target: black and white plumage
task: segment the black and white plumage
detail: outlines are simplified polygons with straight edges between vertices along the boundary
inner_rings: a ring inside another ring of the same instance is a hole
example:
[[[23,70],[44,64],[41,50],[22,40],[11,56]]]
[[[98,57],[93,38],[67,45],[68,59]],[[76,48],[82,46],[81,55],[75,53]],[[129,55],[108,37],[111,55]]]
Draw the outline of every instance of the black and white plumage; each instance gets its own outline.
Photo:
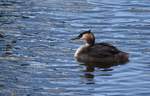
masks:
[[[128,53],[121,51],[119,49],[112,45],[111,44],[102,42],[103,43],[95,43],[95,37],[93,33],[89,30],[90,31],[86,31],[82,33],[78,36],[75,38],[73,39],[81,39],[85,41],[86,43],[86,44],[80,47],[76,50],[75,55],[74,55],[77,60],[78,61],[84,63],[119,63],[123,62],[128,61]]]

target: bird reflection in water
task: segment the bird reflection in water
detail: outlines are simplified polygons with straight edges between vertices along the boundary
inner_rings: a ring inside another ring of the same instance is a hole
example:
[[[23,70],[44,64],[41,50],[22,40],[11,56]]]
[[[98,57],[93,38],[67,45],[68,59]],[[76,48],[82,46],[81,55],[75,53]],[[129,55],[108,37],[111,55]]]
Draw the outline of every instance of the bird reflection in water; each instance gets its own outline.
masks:
[[[106,72],[111,71],[113,71],[113,67],[112,69],[113,66],[122,65],[126,64],[128,61],[125,62],[115,63],[114,62],[107,64],[109,63],[105,64],[107,63],[100,63],[102,64],[98,63],[94,63],[80,64],[86,67],[85,68],[83,76],[82,77],[86,80],[84,82],[87,84],[95,84],[95,79],[94,81],[95,76],[94,73],[95,69],[100,69],[98,70],[105,72],[101,74],[98,75],[101,76],[111,76],[111,74]]]

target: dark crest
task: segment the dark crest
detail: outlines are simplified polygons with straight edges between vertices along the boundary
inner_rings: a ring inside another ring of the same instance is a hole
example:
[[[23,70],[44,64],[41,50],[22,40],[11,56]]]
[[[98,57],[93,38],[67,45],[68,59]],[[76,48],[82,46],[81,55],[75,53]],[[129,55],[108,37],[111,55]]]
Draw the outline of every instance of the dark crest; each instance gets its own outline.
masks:
[[[80,39],[83,35],[87,33],[91,33],[91,30],[87,30],[89,31],[85,31],[81,33],[79,33],[81,34],[76,37],[71,39],[72,40]]]
[[[89,31],[85,31],[81,33],[78,37],[80,37],[81,38],[84,34],[89,33],[91,33],[91,30],[87,30]]]

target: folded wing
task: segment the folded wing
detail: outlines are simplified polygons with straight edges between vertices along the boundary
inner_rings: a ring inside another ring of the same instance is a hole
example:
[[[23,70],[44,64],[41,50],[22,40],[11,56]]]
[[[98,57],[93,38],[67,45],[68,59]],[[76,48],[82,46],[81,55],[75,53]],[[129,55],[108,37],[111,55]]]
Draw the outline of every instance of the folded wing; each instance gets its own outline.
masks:
[[[88,51],[90,56],[98,58],[103,58],[110,57],[114,56],[120,52],[121,51],[117,49],[117,48],[110,44],[106,43],[98,43],[96,44],[90,48],[89,49]]]

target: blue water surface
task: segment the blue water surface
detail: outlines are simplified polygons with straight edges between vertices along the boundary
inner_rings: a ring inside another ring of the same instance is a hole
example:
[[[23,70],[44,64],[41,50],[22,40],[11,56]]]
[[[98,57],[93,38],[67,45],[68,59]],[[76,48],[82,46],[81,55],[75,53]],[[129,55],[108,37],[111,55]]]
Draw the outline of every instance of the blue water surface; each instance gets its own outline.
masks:
[[[0,96],[150,96],[150,59],[150,9],[150,0],[0,0],[0,34],[4,36],[0,36]],[[84,30],[88,30],[90,29],[93,31],[96,37],[96,42],[102,42],[104,41],[112,44],[130,54],[130,61],[126,64],[112,67],[107,70],[99,68],[95,68],[95,71],[91,72],[85,72],[86,68],[75,61],[73,55],[75,51],[80,45],[73,42],[70,39],[77,35]]]

